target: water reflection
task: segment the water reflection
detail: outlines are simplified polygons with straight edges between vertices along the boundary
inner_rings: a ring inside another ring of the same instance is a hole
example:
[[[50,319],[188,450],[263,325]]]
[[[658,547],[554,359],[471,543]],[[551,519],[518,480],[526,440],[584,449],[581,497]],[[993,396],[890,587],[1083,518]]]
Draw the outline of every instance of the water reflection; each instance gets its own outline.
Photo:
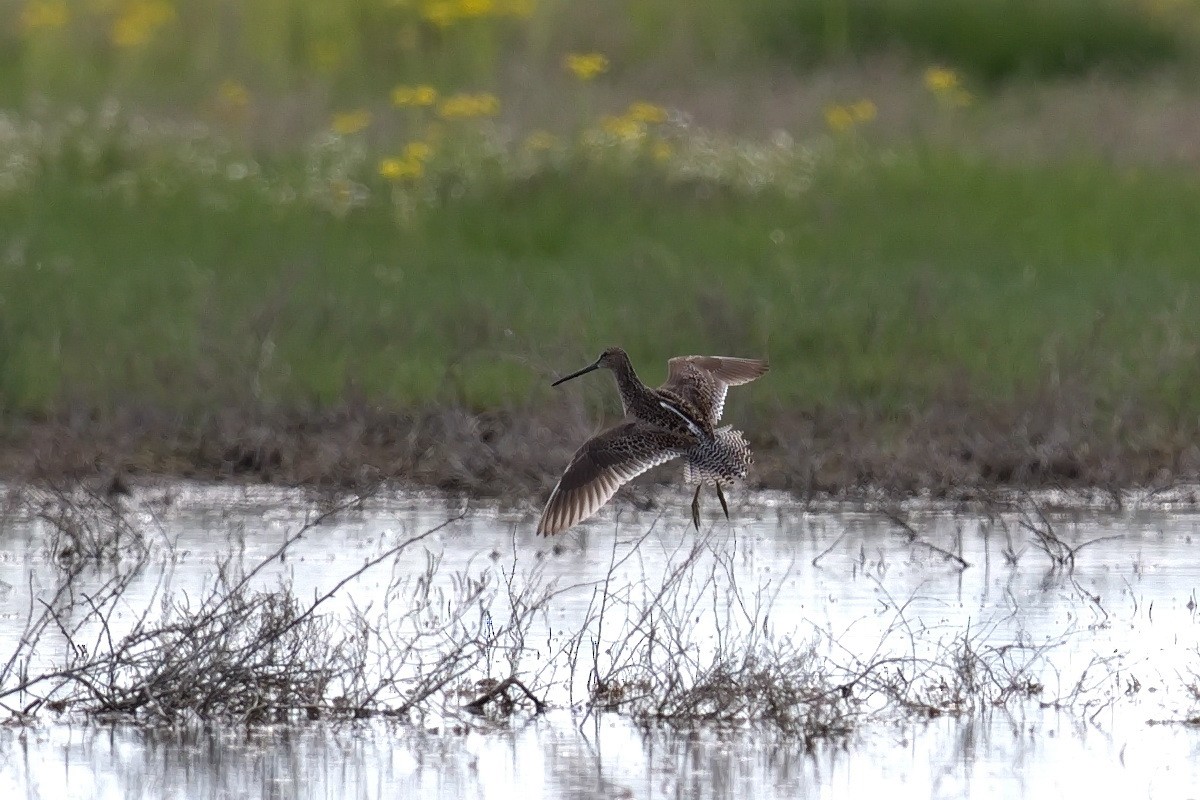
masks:
[[[774,629],[799,638],[820,635],[830,658],[866,659],[876,652],[940,646],[969,630],[980,648],[1021,642],[1045,654],[1036,676],[1047,688],[1030,702],[924,720],[896,714],[871,720],[845,743],[806,745],[769,728],[638,726],[622,715],[574,715],[565,684],[550,715],[498,724],[452,715],[415,727],[380,723],[262,727],[190,724],[165,727],[54,722],[0,729],[0,797],[301,797],[562,798],[925,797],[1195,796],[1200,782],[1200,730],[1179,724],[1147,724],[1196,713],[1186,685],[1200,665],[1200,621],[1195,600],[1200,570],[1193,546],[1200,515],[1159,510],[1064,513],[1053,518],[1059,536],[1081,549],[1074,573],[1057,572],[1022,532],[975,516],[930,511],[913,519],[921,535],[972,564],[961,571],[929,549],[912,545],[879,515],[837,508],[811,512],[763,503],[736,529],[715,534],[711,546],[732,565],[723,579],[772,588]],[[624,518],[614,548],[612,524],[588,526],[559,549],[531,535],[529,519],[486,511],[472,515],[429,542],[448,570],[531,569],[581,589],[558,598],[542,634],[548,642],[582,618],[593,595],[588,584],[624,558],[617,579],[657,582],[694,536],[684,525],[662,525],[631,552],[629,531],[645,530],[655,518]],[[174,541],[173,588],[195,592],[210,582],[216,559],[232,551],[251,564],[271,554],[308,508],[278,493],[177,486],[172,503],[154,517]],[[305,539],[263,581],[289,577],[301,596],[325,588],[397,537],[440,521],[445,510],[413,498],[396,498],[344,516]],[[53,568],[41,520],[5,519],[0,540],[0,657],[11,651],[34,592]],[[379,597],[389,576],[370,574],[330,608],[335,613]],[[150,568],[131,588],[130,606],[153,599],[160,573]],[[1083,699],[1054,707],[1053,700],[1074,695]]]
[[[1105,733],[1053,714],[1038,714],[1018,720],[998,714],[871,731],[846,746],[822,746],[809,753],[797,742],[767,731],[641,729],[611,714],[583,725],[560,711],[548,717],[502,729],[460,735],[419,733],[403,727],[371,724],[249,730],[214,726],[162,730],[120,725],[106,727],[86,725],[0,730],[0,748],[6,754],[0,774],[0,789],[5,797],[135,798],[383,798],[406,797],[457,798],[688,798],[709,799],[875,796],[901,797],[1042,798],[1069,796],[1189,796],[1200,779],[1200,746],[1196,732],[1177,727],[1155,726]]]

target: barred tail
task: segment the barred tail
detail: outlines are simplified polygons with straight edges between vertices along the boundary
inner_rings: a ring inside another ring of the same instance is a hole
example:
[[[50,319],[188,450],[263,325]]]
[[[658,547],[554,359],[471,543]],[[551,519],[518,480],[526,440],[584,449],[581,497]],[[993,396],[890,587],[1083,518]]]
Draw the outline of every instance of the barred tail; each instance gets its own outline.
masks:
[[[730,426],[725,426],[716,430],[712,441],[701,440],[687,452],[684,475],[685,481],[690,484],[704,483],[711,484],[718,482],[727,484],[744,478],[753,460],[749,446],[742,432],[735,430]]]

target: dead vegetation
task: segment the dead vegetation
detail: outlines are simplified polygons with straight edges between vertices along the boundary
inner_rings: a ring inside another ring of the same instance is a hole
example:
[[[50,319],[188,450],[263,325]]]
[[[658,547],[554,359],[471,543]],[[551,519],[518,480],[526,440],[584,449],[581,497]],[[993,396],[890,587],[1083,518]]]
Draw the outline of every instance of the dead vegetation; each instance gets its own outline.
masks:
[[[278,711],[307,706],[323,697],[333,677],[341,647],[330,644],[328,621],[316,614],[322,599],[303,607],[285,582],[269,589],[255,585],[254,578],[321,519],[315,519],[287,540],[274,555],[244,573],[230,555],[216,564],[211,586],[198,598],[170,591],[172,544],[167,540],[165,562],[152,557],[149,546],[134,550],[131,556],[117,550],[116,541],[129,522],[114,506],[87,493],[76,498],[55,489],[49,496],[33,499],[41,507],[53,503],[59,513],[37,512],[54,522],[56,539],[93,541],[98,524],[83,524],[79,533],[66,523],[115,516],[123,523],[107,528],[114,534],[91,551],[60,558],[50,586],[31,585],[33,597],[20,643],[0,672],[0,700],[10,710],[27,716],[43,709],[101,714],[130,714],[170,720],[188,712],[202,717],[229,715],[259,721]],[[153,586],[132,620],[127,620],[136,586],[157,570]],[[44,666],[51,652],[55,666]]]
[[[865,654],[843,644],[842,632],[813,627],[806,632],[778,630],[771,613],[783,584],[781,578],[751,587],[739,586],[733,566],[738,555],[736,542],[704,540],[677,552],[661,585],[651,580],[596,592],[592,617],[597,633],[593,640],[611,643],[591,650],[586,707],[590,710],[617,710],[645,721],[742,723],[750,721],[768,724],[811,745],[821,740],[847,736],[868,721],[974,713],[1032,699],[1058,708],[1093,702],[1088,696],[1095,675],[1109,669],[1101,659],[1089,664],[1075,683],[1048,688],[1042,681],[1048,655],[1069,637],[1033,644],[1022,633],[1006,640],[1004,631],[1016,620],[1016,611],[1004,618],[964,630],[932,630],[909,618],[907,604],[888,598],[886,612],[893,616]]]
[[[359,495],[312,513],[267,555],[247,564],[236,542],[214,565],[202,591],[186,591],[173,583],[179,548],[148,502],[111,499],[80,491],[29,488],[9,506],[44,523],[51,552],[76,548],[31,577],[30,604],[18,644],[0,666],[0,705],[15,719],[33,719],[46,712],[159,722],[187,719],[230,719],[253,723],[379,717],[408,721],[455,719],[466,725],[563,706],[585,715],[616,711],[648,724],[766,724],[811,745],[848,736],[865,723],[888,719],[974,713],[1031,699],[1063,707],[1090,701],[1088,676],[1050,690],[1042,683],[1055,642],[1033,644],[1012,629],[1013,616],[958,631],[927,629],[911,618],[906,603],[885,599],[888,621],[871,647],[850,647],[842,631],[824,629],[777,610],[790,571],[745,585],[736,566],[743,553],[736,537],[672,538],[653,525],[633,543],[617,538],[601,579],[565,585],[546,576],[544,559],[495,553],[453,570],[445,567],[434,537],[462,520],[465,510],[426,530],[393,535],[372,555],[309,598],[296,593],[285,565],[302,540],[371,499]],[[662,573],[646,567],[639,554],[648,548],[665,548]],[[384,588],[363,596],[356,591],[367,574]],[[563,602],[576,609],[563,629]],[[1103,672],[1107,665],[1096,661],[1084,671]]]
[[[454,405],[405,412],[382,410],[361,402],[321,411],[265,411],[235,407],[188,423],[175,415],[144,409],[118,409],[107,415],[68,414],[39,421],[8,421],[0,431],[0,477],[13,481],[88,481],[101,493],[122,492],[130,476],[165,476],[363,491],[384,482],[434,488],[473,497],[545,497],[577,442],[595,429],[596,422],[581,405],[551,408],[516,408],[480,413]],[[897,499],[923,493],[936,498],[985,498],[996,489],[1101,488],[1119,500],[1120,491],[1134,487],[1165,487],[1200,478],[1200,457],[1195,431],[1182,422],[1174,427],[1129,416],[1102,419],[1085,402],[1071,403],[1069,386],[1023,402],[989,406],[975,397],[955,395],[901,415],[865,410],[782,410],[730,419],[752,435],[757,464],[751,476],[752,487],[785,490],[803,501],[817,496],[854,497],[880,490]],[[657,473],[663,481],[674,476],[669,468]]]

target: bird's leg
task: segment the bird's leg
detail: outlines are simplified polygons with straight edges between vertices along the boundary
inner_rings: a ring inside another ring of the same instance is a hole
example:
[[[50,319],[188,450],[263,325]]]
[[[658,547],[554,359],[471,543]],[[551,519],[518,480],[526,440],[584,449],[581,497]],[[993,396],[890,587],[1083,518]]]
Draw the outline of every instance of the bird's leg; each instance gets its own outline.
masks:
[[[698,532],[700,525],[699,496],[703,483],[697,485],[696,491],[691,505],[693,521],[696,529]]]
[[[727,503],[722,491],[720,481],[715,481],[716,492],[718,497],[726,518],[729,519],[729,513]]]

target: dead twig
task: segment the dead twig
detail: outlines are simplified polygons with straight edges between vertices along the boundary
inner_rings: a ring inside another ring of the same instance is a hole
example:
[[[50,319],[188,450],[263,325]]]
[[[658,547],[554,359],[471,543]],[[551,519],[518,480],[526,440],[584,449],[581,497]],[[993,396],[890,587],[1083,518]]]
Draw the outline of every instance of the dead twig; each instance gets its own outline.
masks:
[[[508,694],[508,690],[513,687],[519,688],[529,700],[533,701],[535,708],[535,714],[543,714],[547,708],[546,704],[541,700],[515,676],[511,676],[499,682],[491,681],[485,686],[486,690],[477,698],[463,707],[472,714],[485,715],[485,706],[494,700],[498,700],[502,710],[502,714],[506,716],[512,713],[513,703]]]
[[[970,568],[971,564],[959,555],[952,552],[923,539],[900,510],[893,507],[885,507],[880,511],[885,517],[903,532],[909,543],[923,546],[944,559],[955,564],[959,570]]]

